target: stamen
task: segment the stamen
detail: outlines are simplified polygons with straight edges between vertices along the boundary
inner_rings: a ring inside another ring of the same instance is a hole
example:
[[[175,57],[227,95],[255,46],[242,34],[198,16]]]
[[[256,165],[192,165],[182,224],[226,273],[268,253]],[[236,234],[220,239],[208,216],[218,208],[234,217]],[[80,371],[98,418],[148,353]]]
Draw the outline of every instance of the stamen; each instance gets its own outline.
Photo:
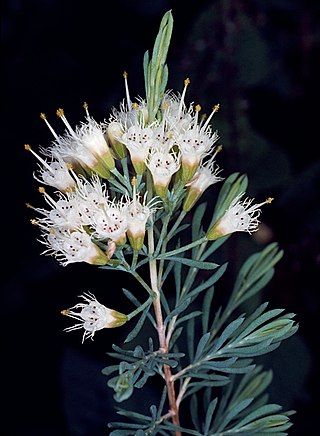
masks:
[[[222,151],[223,148],[222,145],[218,145],[220,146],[217,146],[213,155],[212,158],[216,158],[215,157],[220,151]]]
[[[41,113],[40,116],[40,118],[44,120],[47,126],[55,138],[56,139],[58,139],[58,136],[50,124],[47,120],[46,115],[43,113]]]
[[[68,315],[71,313],[67,310],[61,310],[61,314],[64,315]]]
[[[197,104],[195,107],[195,113],[196,111],[194,122],[194,129],[197,126],[198,122],[198,115],[201,110],[201,105]]]
[[[137,197],[136,192],[136,186],[137,182],[136,177],[133,177],[131,181],[131,183],[133,187],[133,204],[134,212],[136,215],[137,211],[137,207],[136,202]]]
[[[263,203],[268,204],[269,204],[275,199],[271,197],[270,197]]]
[[[64,110],[60,108],[56,111],[56,114],[63,122],[67,128],[68,130],[71,134],[73,136],[76,138],[78,137],[67,120],[64,114]]]
[[[87,102],[84,102],[83,105],[84,110],[85,109],[87,117],[89,118],[90,116],[88,110],[88,106]]]
[[[123,75],[125,82],[125,88],[127,101],[128,109],[131,110],[132,108],[132,103],[130,97],[128,85],[128,83],[127,79],[128,75],[126,71],[124,71]]]
[[[53,174],[55,173],[53,169],[48,165],[46,161],[39,156],[36,152],[34,152],[29,144],[25,144],[24,146],[25,150],[30,151],[43,165],[47,170]]]
[[[57,204],[49,194],[47,194],[44,187],[39,187],[38,190],[41,194],[43,194],[45,198],[48,203],[49,204],[55,208],[57,208]]]
[[[216,104],[213,108],[212,111],[203,127],[204,131],[206,129],[211,119],[215,113],[219,110],[220,106],[220,104]]]
[[[190,79],[188,78],[187,77],[184,81],[184,88],[182,93],[180,102],[178,112],[178,119],[180,119],[181,114],[184,103],[184,101],[186,93],[187,88],[190,83]]]

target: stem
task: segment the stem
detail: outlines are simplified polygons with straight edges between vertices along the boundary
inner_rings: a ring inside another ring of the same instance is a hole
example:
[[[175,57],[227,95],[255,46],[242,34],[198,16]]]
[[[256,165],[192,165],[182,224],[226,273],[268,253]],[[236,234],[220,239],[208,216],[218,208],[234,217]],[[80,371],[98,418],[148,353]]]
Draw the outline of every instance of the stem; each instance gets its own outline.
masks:
[[[148,300],[136,309],[134,311],[127,315],[129,321],[131,319],[146,308],[152,302],[152,298],[150,297],[149,296]]]
[[[179,407],[185,393],[187,389],[187,387],[190,381],[191,381],[191,377],[187,377],[184,381],[180,389],[177,399],[176,404],[177,402],[177,407]]]
[[[152,290],[155,294],[153,302],[156,319],[160,350],[164,353],[168,353],[168,346],[166,340],[160,297],[160,292],[158,286],[157,266],[157,262],[155,258],[151,258],[149,261],[149,266],[151,286]],[[172,421],[174,425],[180,426],[179,413],[176,401],[176,396],[174,387],[174,383],[171,379],[172,375],[170,366],[163,364],[165,380],[167,388],[167,392],[170,410],[172,414]],[[148,230],[148,243],[149,253],[152,257],[155,248],[154,244],[153,225]],[[176,436],[181,436],[181,431],[175,431]]]
[[[175,223],[168,234],[166,238],[166,242],[168,242],[174,234],[174,233],[180,224],[181,222],[184,218],[186,214],[186,212],[182,211],[181,212]]]
[[[132,260],[131,269],[134,270],[136,266],[138,258],[138,253],[139,255],[138,251],[134,250]]]
[[[156,296],[155,292],[150,288],[150,287],[136,271],[130,271],[131,273],[147,291],[153,300]]]
[[[179,248],[180,249],[173,250],[163,254],[162,253],[159,257],[158,255],[158,259],[165,259],[180,253],[186,251],[199,245],[205,242],[207,242],[207,240],[206,236],[203,237],[191,243]]]

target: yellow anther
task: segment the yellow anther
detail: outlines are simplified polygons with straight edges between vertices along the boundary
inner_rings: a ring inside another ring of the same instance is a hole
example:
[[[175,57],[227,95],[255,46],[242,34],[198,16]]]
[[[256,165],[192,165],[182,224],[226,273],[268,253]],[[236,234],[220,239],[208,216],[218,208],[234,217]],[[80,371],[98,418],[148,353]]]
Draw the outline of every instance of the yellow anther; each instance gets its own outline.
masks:
[[[201,120],[204,121],[207,117],[206,113],[205,115],[204,113],[201,117]]]
[[[69,315],[70,312],[67,310],[61,310],[61,314],[64,315]]]
[[[216,104],[213,108],[213,112],[217,112],[219,110],[220,106],[219,102],[218,104]]]
[[[54,229],[50,229],[49,233],[53,235],[55,234],[55,230]]]
[[[40,193],[45,193],[45,188],[43,187],[39,187],[38,190]]]
[[[84,109],[88,109],[88,107],[89,107],[87,102],[85,102],[84,101],[83,106]]]
[[[64,115],[64,110],[61,108],[60,108],[56,111],[56,115],[59,117],[65,116]]]
[[[28,144],[24,144],[24,146],[25,150],[30,151],[31,151],[31,146]]]
[[[72,192],[71,188],[69,187],[68,186],[65,190],[66,193],[68,193]]]
[[[124,79],[127,79],[128,75],[129,74],[125,71],[124,70],[123,75]]]
[[[222,144],[221,146],[220,144],[216,149],[216,154],[220,152],[223,148]]]
[[[169,133],[168,136],[169,139],[172,139],[173,138],[173,134],[171,133]]]
[[[190,79],[188,78],[187,77],[184,81],[184,85],[187,86],[190,84]]]
[[[134,186],[136,186],[136,181],[137,183],[136,177],[134,176],[131,181],[132,186],[136,187]]]
[[[40,113],[40,118],[44,120],[46,119],[46,115],[44,113]]]
[[[265,202],[265,204],[270,204],[274,199],[275,198],[269,197]]]
[[[72,164],[71,163],[67,163],[66,165],[68,170],[72,170],[73,168]]]
[[[198,103],[195,107],[195,111],[198,112],[202,111],[201,110],[201,107]]]
[[[139,107],[138,103],[134,102],[132,105],[133,109],[137,110]]]
[[[30,221],[32,225],[37,225],[39,222],[35,219],[31,219]]]
[[[163,106],[166,111],[169,107],[169,105],[166,101],[166,104],[165,102]]]

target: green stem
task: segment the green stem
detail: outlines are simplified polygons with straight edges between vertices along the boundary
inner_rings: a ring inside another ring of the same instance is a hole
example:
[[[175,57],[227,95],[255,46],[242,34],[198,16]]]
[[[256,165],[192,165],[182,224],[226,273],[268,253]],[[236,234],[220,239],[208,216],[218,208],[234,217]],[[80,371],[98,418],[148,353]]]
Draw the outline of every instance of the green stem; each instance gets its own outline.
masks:
[[[184,218],[186,214],[186,212],[182,210],[180,213],[180,214],[175,223],[169,232],[166,238],[166,242],[167,242],[173,237],[176,230]]]
[[[138,257],[139,252],[135,250],[134,249],[132,260],[131,266],[131,270],[134,270],[136,268]]]
[[[129,321],[131,319],[139,313],[143,311],[147,306],[151,304],[152,300],[151,296],[150,298],[149,296],[148,300],[132,312],[131,313],[127,315]]]
[[[130,271],[131,273],[136,279],[143,287],[143,288],[147,290],[147,291],[153,300],[156,296],[155,292],[150,288],[150,287],[136,271]]]
[[[206,236],[203,237],[191,243],[179,248],[160,255],[156,258],[159,259],[165,259],[188,250],[201,244],[205,242],[207,242],[207,240]]]

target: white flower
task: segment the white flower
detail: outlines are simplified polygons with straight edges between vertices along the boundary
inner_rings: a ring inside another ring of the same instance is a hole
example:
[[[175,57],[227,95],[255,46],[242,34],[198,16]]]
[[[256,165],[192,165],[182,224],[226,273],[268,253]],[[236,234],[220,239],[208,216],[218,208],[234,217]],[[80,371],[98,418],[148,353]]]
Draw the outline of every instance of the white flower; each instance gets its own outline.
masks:
[[[121,245],[125,243],[126,237],[126,233],[128,225],[127,210],[127,204],[121,200],[117,202],[115,200],[109,201],[104,205],[94,214],[93,218],[93,222],[91,226],[94,231],[94,235],[97,239],[104,240],[109,239],[117,244]]]
[[[89,338],[93,339],[95,332],[104,328],[114,328],[123,325],[128,319],[127,315],[108,308],[98,302],[94,295],[90,293],[85,293],[81,296],[85,302],[83,303],[79,303],[69,309],[61,311],[61,313],[77,320],[81,322],[65,329],[67,332],[83,328],[84,330],[82,342],[86,339]]]
[[[58,200],[54,200],[45,190],[43,187],[39,187],[39,192],[43,194],[46,201],[52,209],[48,210],[40,208],[32,208],[36,211],[42,214],[45,218],[40,218],[39,221],[42,225],[46,225],[49,227],[58,227],[66,229],[74,229],[80,227],[82,222],[78,212],[77,204],[72,197],[72,195],[69,191],[65,195],[59,192],[58,195]]]
[[[156,209],[156,205],[158,202],[156,196],[147,204],[146,202],[147,194],[146,192],[144,196],[141,203],[141,196],[136,191],[136,180],[134,177],[132,181],[133,189],[133,197],[132,201],[128,203],[127,211],[128,219],[127,234],[129,238],[131,246],[137,251],[138,251],[142,248],[146,229],[146,224],[150,216]]]
[[[92,242],[91,237],[87,234],[85,230],[80,228],[75,231],[65,230],[58,228],[49,228],[45,229],[43,226],[39,226],[43,229],[43,239],[41,242],[49,248],[41,254],[44,254],[54,255],[61,264],[65,266],[71,263],[80,262],[84,262],[96,265],[105,265],[108,261],[106,255],[101,251],[97,245]]]
[[[258,204],[252,205],[253,199],[247,198],[241,201],[241,197],[243,197],[244,193],[242,193],[233,200],[223,216],[211,228],[207,233],[207,238],[210,240],[214,240],[220,237],[237,231],[246,232],[250,234],[258,229],[259,222],[258,218],[261,213],[260,207],[265,204],[271,203],[273,199],[269,198],[264,202]]]
[[[177,136],[176,141],[180,148],[181,152],[182,167],[187,166],[196,169],[202,158],[211,152],[215,143],[218,138],[217,132],[212,133],[211,129],[208,122],[211,118],[212,114],[204,125],[198,124],[198,114],[201,108],[198,104],[195,108],[195,114],[193,120],[189,124],[188,128]],[[217,109],[212,112],[213,114]]]
[[[185,101],[185,97],[188,85],[190,84],[190,80],[187,78],[184,82],[184,87],[183,91],[181,95],[176,95],[170,91],[165,93],[162,103],[162,107],[163,117],[167,124],[178,133],[187,129],[190,124],[192,120],[191,114],[193,109],[192,103],[188,109],[186,108]]]
[[[219,146],[216,152],[209,160],[204,163],[201,162],[199,167],[196,173],[193,177],[190,182],[186,184],[187,190],[187,194],[184,200],[183,207],[183,211],[188,212],[198,200],[205,190],[210,186],[224,179],[218,175],[221,171],[215,163],[215,156],[219,150]]]
[[[105,159],[105,156],[109,157],[110,151],[103,134],[102,128],[94,120],[89,117],[87,123],[83,123],[74,130],[70,125],[66,118],[62,109],[58,109],[57,114],[66,126],[67,130],[62,136],[58,136],[47,121],[45,115],[41,113],[41,118],[44,119],[55,137],[53,144],[45,154],[50,154],[56,159],[61,159],[75,167],[80,164],[86,171],[91,173],[93,171],[97,173],[102,177],[107,178],[110,176],[109,169],[105,162],[109,159]],[[105,151],[103,155],[101,155],[103,147]],[[113,158],[111,159],[111,168],[113,168],[112,164]]]
[[[81,177],[78,178],[77,183],[77,187],[73,194],[74,201],[77,205],[77,209],[82,225],[86,225],[88,226],[92,225],[95,214],[99,212],[108,202],[109,194],[108,196],[106,185],[105,183],[101,183],[101,181],[97,175],[93,174],[90,180],[87,180]]]
[[[103,125],[99,124],[91,117],[87,117],[87,121],[76,128],[76,136],[78,137],[78,141],[82,143],[85,148],[91,151],[94,155],[103,160],[109,170],[111,170],[115,167],[115,163],[110,151],[109,145],[107,143],[105,137],[105,129]]]
[[[39,165],[39,175],[34,175],[35,179],[40,182],[45,184],[56,188],[62,191],[67,191],[73,189],[75,185],[75,180],[71,176],[69,171],[70,169],[66,163],[58,156],[54,159],[49,163],[35,152],[32,149],[29,144],[25,144],[25,149],[30,152],[39,160],[42,165],[43,166]]]
[[[189,189],[196,190],[202,193],[210,186],[218,182],[223,180],[223,178],[217,175],[222,171],[216,164],[214,159],[216,154],[209,159],[209,160],[204,163],[201,162],[199,167],[196,173],[190,182],[186,185]]]
[[[138,174],[142,174],[145,168],[144,163],[148,155],[151,146],[153,142],[153,131],[151,127],[142,127],[138,124],[129,127],[129,128],[122,136],[119,140],[126,146],[129,151],[132,162]]]
[[[170,182],[172,175],[178,171],[180,167],[180,153],[176,153],[173,151],[169,152],[165,150],[152,147],[146,160],[146,164],[151,172],[153,179],[153,183],[157,194],[163,199],[166,195],[168,186]]]

